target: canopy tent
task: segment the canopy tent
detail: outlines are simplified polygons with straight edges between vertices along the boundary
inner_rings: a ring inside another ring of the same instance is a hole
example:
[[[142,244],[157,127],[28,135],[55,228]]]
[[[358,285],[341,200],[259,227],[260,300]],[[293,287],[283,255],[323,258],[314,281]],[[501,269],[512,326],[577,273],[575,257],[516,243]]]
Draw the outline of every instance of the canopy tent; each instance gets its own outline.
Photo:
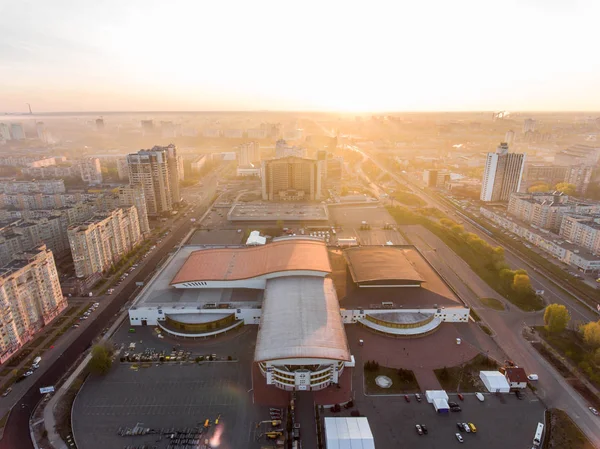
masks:
[[[324,419],[325,425],[325,431],[326,449],[375,449],[374,440],[368,421],[366,417],[355,417],[339,418],[327,417]]]
[[[428,403],[433,403],[435,398],[436,399],[443,399],[447,402],[449,398],[447,394],[444,390],[427,390],[425,393],[426,398]]]
[[[435,398],[433,401],[434,409],[435,407],[436,412],[441,413],[448,413],[449,411],[449,406],[448,401],[442,398]]]
[[[508,393],[510,390],[510,386],[507,380],[503,374],[497,371],[480,371],[480,378],[485,386],[489,392],[496,393]]]

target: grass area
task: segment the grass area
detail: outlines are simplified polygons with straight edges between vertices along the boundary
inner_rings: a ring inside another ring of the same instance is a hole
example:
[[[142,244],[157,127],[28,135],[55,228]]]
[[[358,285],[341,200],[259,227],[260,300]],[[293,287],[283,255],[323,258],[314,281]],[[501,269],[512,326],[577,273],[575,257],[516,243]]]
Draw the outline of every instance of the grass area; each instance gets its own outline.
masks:
[[[543,449],[592,449],[595,448],[583,433],[571,419],[566,412],[560,409],[551,409],[546,412],[546,434]]]
[[[434,370],[434,372],[443,389],[448,391],[473,392],[481,391],[483,386],[479,378],[479,372],[482,370],[494,370],[498,368],[498,364],[493,360],[482,354],[479,354],[470,361],[464,364],[452,367],[446,367]]]
[[[553,334],[549,332],[542,325],[534,328],[541,338],[542,338],[563,357],[578,368],[579,372],[583,374],[585,377],[597,387],[600,388],[600,368],[597,364],[594,356],[594,352],[586,346],[579,332],[572,330],[566,330],[558,334]]]
[[[15,367],[17,366],[24,360],[33,352],[33,348],[26,347],[10,359],[6,365],[8,367]]]
[[[411,206],[421,207],[426,204],[421,198],[414,194],[402,191],[404,192],[398,192],[393,195],[394,200],[406,205]]]
[[[571,378],[574,376],[570,369],[560,360],[551,352],[539,342],[533,342],[532,345],[561,375],[565,378]]]
[[[419,385],[413,372],[408,370],[402,370],[401,375],[398,369],[380,366],[375,370],[371,371],[366,369],[364,371],[365,393],[372,395],[397,394],[413,393],[421,391]],[[381,375],[389,377],[392,381],[390,388],[381,388],[375,383],[375,379]]]
[[[495,298],[479,298],[479,301],[484,305],[492,309],[501,311],[505,309],[504,304],[499,300]]]

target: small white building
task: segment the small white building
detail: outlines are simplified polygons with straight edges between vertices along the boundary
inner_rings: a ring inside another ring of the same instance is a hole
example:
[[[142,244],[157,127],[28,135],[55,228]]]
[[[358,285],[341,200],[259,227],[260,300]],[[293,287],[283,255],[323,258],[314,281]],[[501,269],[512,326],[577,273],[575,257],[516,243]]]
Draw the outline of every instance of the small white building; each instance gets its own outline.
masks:
[[[375,445],[373,435],[366,417],[328,417],[324,418],[325,430],[326,449],[344,449],[348,448],[357,449],[375,449]]]
[[[265,245],[266,243],[266,237],[262,236],[260,236],[260,231],[252,231],[249,236],[246,242],[246,245],[250,246]]]
[[[480,378],[489,392],[494,393],[507,393],[510,391],[510,387],[508,381],[502,373],[498,371],[480,371]]]

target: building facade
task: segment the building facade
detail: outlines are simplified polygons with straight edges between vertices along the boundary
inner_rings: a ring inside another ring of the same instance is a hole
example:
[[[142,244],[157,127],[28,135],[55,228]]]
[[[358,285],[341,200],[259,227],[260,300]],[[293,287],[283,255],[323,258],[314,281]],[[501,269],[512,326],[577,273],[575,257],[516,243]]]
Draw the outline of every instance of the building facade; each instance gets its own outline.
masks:
[[[241,167],[247,167],[255,164],[260,162],[260,147],[257,141],[252,141],[240,145],[240,155],[238,159],[238,165]]]
[[[167,159],[167,152],[161,149],[155,150],[142,150],[135,154],[130,154],[127,156],[130,184],[134,185],[138,185],[143,188],[146,201],[148,215],[155,216],[171,212],[173,208],[171,185],[169,173],[169,165]]]
[[[27,342],[33,339],[37,331],[49,323],[67,307],[67,302],[62,293],[52,252],[43,245],[32,251],[16,254],[12,262],[0,268],[0,305],[2,312],[0,319],[0,364],[5,361]]]
[[[100,160],[100,158],[90,157],[84,159],[79,162],[79,167],[81,179],[88,184],[93,185],[98,185],[103,183],[102,174]]]
[[[129,178],[129,174],[128,167],[127,158],[118,158],[116,162],[117,166],[117,170],[119,179],[122,180],[128,180]]]
[[[482,184],[480,199],[487,202],[502,201],[508,201],[511,193],[518,192],[520,187],[525,159],[525,154],[509,153],[507,144],[502,142],[495,152],[487,154]]]
[[[104,272],[115,264],[141,241],[142,237],[136,208],[132,206],[115,209],[109,213],[98,215],[86,222],[69,227],[68,236],[77,278],[83,278],[98,273]]]
[[[47,194],[64,193],[66,192],[64,180],[43,180],[41,181],[0,181],[0,192],[8,194],[27,193],[43,193]]]
[[[143,187],[141,185],[128,185],[119,187],[118,196],[119,206],[133,206],[136,208],[137,212],[140,230],[143,236],[149,236],[151,232],[148,217],[146,202]]]
[[[278,200],[307,200],[312,201],[321,199],[321,187],[322,179],[320,171],[320,166],[317,160],[307,159],[293,157],[288,157],[263,161],[262,166],[262,196],[263,200],[275,201]]]

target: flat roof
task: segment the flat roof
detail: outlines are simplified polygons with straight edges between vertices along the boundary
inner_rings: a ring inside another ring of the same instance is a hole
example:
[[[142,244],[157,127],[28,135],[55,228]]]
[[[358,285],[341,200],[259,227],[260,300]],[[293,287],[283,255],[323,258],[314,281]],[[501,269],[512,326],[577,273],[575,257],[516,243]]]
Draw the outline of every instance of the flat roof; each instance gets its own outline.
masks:
[[[148,307],[152,308],[165,307],[174,307],[181,309],[181,313],[198,313],[198,309],[202,309],[204,304],[230,304],[233,308],[246,307],[259,307],[263,297],[263,290],[253,289],[178,289],[171,286],[170,282],[192,252],[202,249],[204,246],[191,245],[181,247],[151,279],[137,297],[131,308]],[[227,309],[222,309],[225,314]]]
[[[325,433],[326,447],[329,449],[344,449],[348,448],[357,449],[375,449],[374,438],[366,417],[325,417],[324,421],[325,427]]]
[[[465,305],[414,246],[410,245],[399,245],[394,248],[401,248],[405,257],[410,261],[413,267],[424,280],[419,287],[379,287],[361,288],[353,280],[345,258],[340,249],[330,249],[330,257],[335,268],[332,274],[340,300],[340,308],[345,309],[386,309],[382,306],[382,302],[392,302],[391,309],[429,309],[445,307],[465,307]]]
[[[330,273],[331,269],[325,243],[320,241],[298,238],[278,240],[264,246],[208,249],[204,249],[191,252],[185,262],[172,279],[171,285],[196,281],[220,281],[249,279],[273,273],[288,271],[314,271]]]
[[[287,221],[327,221],[329,217],[328,209],[326,204],[315,204],[293,203],[286,202],[282,203],[262,202],[256,203],[246,203],[236,204],[232,206],[227,215],[228,220],[233,221],[276,221],[280,220]]]
[[[414,267],[412,262],[405,254],[409,251],[401,247],[389,246],[361,246],[344,250],[344,253],[352,278],[356,284],[375,284],[386,283],[386,284],[414,282],[420,283],[425,280]]]
[[[262,314],[255,351],[255,362],[300,358],[310,358],[351,361],[350,353],[335,289],[331,279],[311,276],[301,276],[273,279],[268,280],[265,292]]]

